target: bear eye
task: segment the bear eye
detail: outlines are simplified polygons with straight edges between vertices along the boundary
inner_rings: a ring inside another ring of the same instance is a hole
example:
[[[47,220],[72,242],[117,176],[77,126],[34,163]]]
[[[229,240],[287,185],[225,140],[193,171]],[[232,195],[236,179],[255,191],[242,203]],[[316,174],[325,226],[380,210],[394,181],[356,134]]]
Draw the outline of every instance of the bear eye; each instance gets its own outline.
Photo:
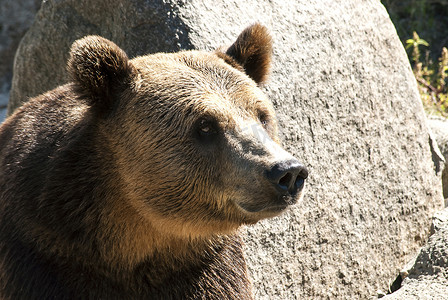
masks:
[[[218,130],[216,122],[212,120],[204,118],[198,120],[195,131],[200,140],[209,140],[217,134]]]

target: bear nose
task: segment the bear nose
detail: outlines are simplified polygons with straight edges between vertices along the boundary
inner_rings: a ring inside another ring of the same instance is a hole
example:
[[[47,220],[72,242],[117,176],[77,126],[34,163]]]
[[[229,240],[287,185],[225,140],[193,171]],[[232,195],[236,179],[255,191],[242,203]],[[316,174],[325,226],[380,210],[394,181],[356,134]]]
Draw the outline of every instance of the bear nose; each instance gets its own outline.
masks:
[[[301,164],[296,160],[290,160],[275,164],[271,169],[266,172],[266,176],[269,181],[273,183],[278,191],[282,194],[288,194],[294,195],[303,188],[305,180],[308,176],[308,170]]]

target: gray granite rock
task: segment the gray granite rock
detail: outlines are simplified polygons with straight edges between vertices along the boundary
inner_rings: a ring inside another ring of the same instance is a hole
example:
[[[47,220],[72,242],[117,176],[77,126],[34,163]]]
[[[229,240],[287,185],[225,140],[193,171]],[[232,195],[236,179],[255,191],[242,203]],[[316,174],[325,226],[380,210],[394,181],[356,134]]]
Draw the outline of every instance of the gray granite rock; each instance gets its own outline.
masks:
[[[9,97],[9,93],[0,93],[0,122],[1,124],[6,117],[7,109],[7,105]]]
[[[404,279],[399,290],[381,299],[393,300],[391,299],[407,299],[411,300],[416,299],[448,299],[448,208],[435,214],[433,221],[433,229],[434,233],[429,239],[426,245],[421,249],[413,262],[401,275]]]
[[[114,41],[127,51],[128,55],[132,57],[153,52],[171,52],[183,49],[192,49],[193,45],[188,36],[188,28],[178,15],[178,5],[182,5],[182,1],[112,0],[44,0],[42,6],[36,17],[35,23],[23,38],[18,50],[18,58],[15,62],[11,93],[8,110],[10,112],[30,97],[36,96],[67,81],[65,67],[70,47],[74,40],[89,34],[97,34]]]
[[[0,3],[0,124],[3,120],[6,113],[6,106],[8,102],[11,85],[12,74],[14,55],[21,39],[32,23],[34,19],[35,14],[40,6],[41,0],[2,0]]]
[[[448,119],[438,116],[429,116],[428,120],[428,124],[430,128],[442,156],[444,160],[441,167],[442,171],[442,177],[443,195],[445,199],[445,203],[447,204],[448,196]]]
[[[430,128],[433,133],[439,147],[441,153],[445,159],[448,159],[448,119],[440,116],[430,115],[428,117],[428,124]]]
[[[97,0],[46,0],[34,24],[21,43],[16,62],[10,106],[11,111],[30,96],[34,96],[66,81],[64,68],[70,44],[76,39],[87,34],[98,34],[113,40],[132,56],[151,52],[198,48],[209,49],[231,43],[244,27],[258,21],[270,28],[274,39],[274,63],[271,80],[265,89],[277,108],[284,146],[309,167],[310,177],[305,198],[285,215],[249,227],[246,232],[246,253],[257,299],[364,298],[375,296],[377,290],[387,290],[387,283],[423,244],[429,233],[430,217],[443,206],[440,179],[436,176],[425,118],[414,78],[404,50],[384,8],[378,0],[273,0],[267,1],[153,0]]]

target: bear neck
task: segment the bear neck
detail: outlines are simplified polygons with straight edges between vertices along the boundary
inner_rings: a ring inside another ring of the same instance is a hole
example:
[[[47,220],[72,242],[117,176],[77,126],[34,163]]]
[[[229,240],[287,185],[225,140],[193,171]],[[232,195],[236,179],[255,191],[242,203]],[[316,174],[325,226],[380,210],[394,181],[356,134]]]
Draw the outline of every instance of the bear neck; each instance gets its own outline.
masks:
[[[216,256],[222,247],[234,239],[234,235],[214,235],[203,237],[182,237],[157,230],[151,223],[138,213],[137,209],[128,205],[127,199],[123,198],[103,210],[103,215],[100,221],[100,226],[102,229],[97,236],[99,248],[102,260],[109,265],[121,270],[127,270],[132,271],[140,265],[149,263],[155,266],[154,269],[172,269],[172,271],[186,267],[185,261],[192,265],[201,263],[208,258]]]

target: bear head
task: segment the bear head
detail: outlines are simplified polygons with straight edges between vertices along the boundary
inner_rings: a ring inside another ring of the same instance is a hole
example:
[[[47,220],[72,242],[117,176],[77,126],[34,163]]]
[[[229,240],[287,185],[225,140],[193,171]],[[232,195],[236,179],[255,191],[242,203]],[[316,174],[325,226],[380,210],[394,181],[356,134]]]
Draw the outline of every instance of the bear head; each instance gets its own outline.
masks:
[[[257,24],[247,28],[227,50],[214,52],[190,51],[169,54],[161,53],[129,59],[124,51],[110,41],[97,36],[89,36],[76,41],[72,47],[68,70],[77,87],[88,99],[93,115],[92,119],[102,134],[103,144],[115,159],[110,168],[120,182],[122,201],[128,201],[141,217],[163,234],[192,238],[230,232],[243,224],[251,224],[268,217],[276,216],[300,198],[307,175],[307,169],[280,146],[274,107],[259,87],[266,79],[270,68],[272,52],[272,40],[265,27]]]

